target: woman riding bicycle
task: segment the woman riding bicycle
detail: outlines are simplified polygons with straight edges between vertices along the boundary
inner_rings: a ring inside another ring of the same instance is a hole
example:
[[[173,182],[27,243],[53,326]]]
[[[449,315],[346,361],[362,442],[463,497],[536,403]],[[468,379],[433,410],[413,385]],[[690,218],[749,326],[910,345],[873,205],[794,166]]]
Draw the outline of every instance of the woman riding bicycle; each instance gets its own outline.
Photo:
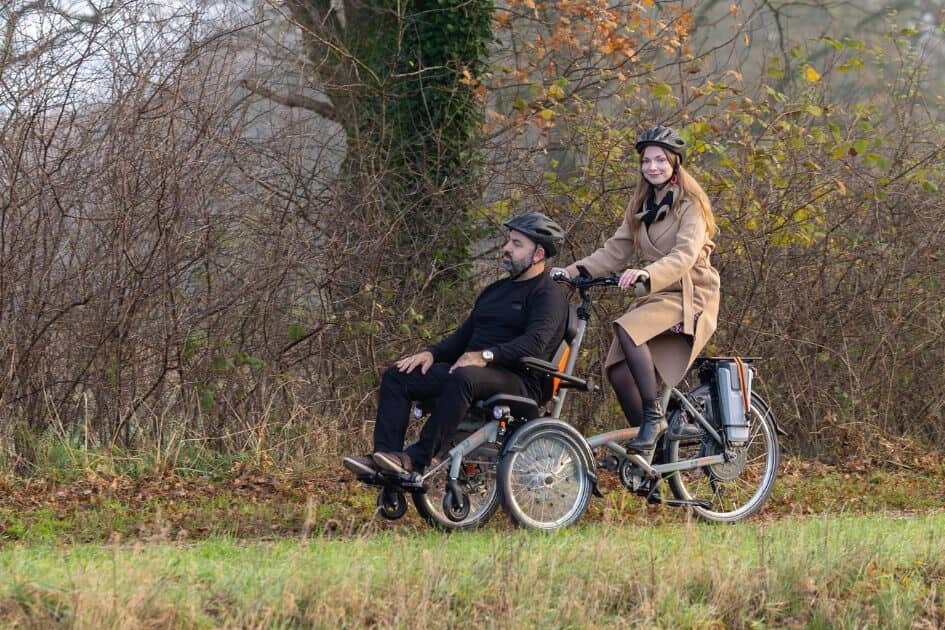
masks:
[[[640,296],[626,313],[614,322],[616,336],[605,361],[608,377],[630,426],[640,426],[637,436],[626,445],[628,450],[646,452],[653,450],[660,435],[666,428],[664,413],[659,407],[658,375],[667,386],[675,386],[683,377],[716,328],[719,303],[719,275],[710,262],[716,225],[707,194],[685,169],[686,143],[673,128],[658,126],[647,130],[638,137],[635,147],[641,158],[640,176],[620,228],[602,247],[589,256],[563,269],[551,269],[575,277],[579,265],[595,276],[621,271],[618,286],[628,290],[640,281],[646,288],[636,290]]]

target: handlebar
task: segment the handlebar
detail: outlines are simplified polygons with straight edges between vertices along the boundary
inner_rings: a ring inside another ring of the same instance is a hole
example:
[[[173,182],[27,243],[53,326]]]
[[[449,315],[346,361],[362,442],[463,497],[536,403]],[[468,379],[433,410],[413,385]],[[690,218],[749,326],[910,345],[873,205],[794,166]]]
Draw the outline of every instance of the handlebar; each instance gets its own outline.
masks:
[[[553,280],[565,285],[582,290],[597,286],[618,286],[619,277],[614,272],[607,276],[596,277],[592,277],[588,271],[583,266],[578,268],[580,275],[575,278],[571,278],[561,271],[555,272],[552,276]],[[645,280],[639,280],[634,284],[645,288]]]
[[[595,286],[616,286],[619,279],[617,276],[613,275],[601,277],[583,277],[571,278],[561,272],[557,272],[551,277],[555,281],[578,289],[589,288]]]

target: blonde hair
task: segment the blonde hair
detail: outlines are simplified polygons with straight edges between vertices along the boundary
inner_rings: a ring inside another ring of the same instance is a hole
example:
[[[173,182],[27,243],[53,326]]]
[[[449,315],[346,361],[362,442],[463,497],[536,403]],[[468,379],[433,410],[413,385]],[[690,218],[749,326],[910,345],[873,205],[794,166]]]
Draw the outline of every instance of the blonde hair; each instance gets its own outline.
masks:
[[[699,210],[706,224],[708,238],[714,237],[718,230],[707,194],[698,183],[679,162],[679,157],[674,153],[659,146],[673,167],[677,178],[677,185],[680,190],[680,194],[674,198],[670,211],[678,217],[683,200],[687,198],[691,199]],[[641,173],[634,190],[627,211],[633,235],[638,230],[641,220],[635,215],[641,210],[653,187]]]

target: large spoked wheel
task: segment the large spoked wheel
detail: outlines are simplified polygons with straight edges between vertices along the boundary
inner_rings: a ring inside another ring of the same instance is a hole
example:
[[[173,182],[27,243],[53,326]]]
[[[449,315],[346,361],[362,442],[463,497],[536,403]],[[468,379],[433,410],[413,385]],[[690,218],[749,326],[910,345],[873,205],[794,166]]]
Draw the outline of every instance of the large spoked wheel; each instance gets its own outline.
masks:
[[[676,473],[668,478],[675,498],[690,501],[704,501],[712,507],[693,506],[693,510],[702,519],[713,522],[735,522],[748,517],[761,509],[771,493],[775,482],[780,456],[775,421],[767,405],[757,394],[751,394],[749,439],[743,446],[733,447],[734,457],[728,462]],[[707,435],[698,443],[669,442],[668,453],[670,462],[720,454],[723,448]],[[696,398],[709,396],[708,385],[701,385],[689,394]]]
[[[485,524],[496,510],[499,504],[497,480],[497,470],[499,454],[499,447],[495,444],[484,444],[464,457],[459,476],[459,485],[465,496],[465,502],[459,510],[454,508],[450,514],[444,513],[444,501],[449,470],[449,463],[426,480],[427,492],[413,493],[413,501],[419,513],[429,524],[444,530],[475,529]],[[454,443],[458,443],[468,437],[468,433],[455,436]],[[447,455],[449,448],[437,455],[436,461],[442,461]]]
[[[574,428],[563,422],[551,419],[531,421],[514,434],[507,445],[499,467],[499,482],[503,504],[516,525],[531,529],[551,531],[574,524],[587,509],[594,483],[591,473],[592,456],[586,441]]]

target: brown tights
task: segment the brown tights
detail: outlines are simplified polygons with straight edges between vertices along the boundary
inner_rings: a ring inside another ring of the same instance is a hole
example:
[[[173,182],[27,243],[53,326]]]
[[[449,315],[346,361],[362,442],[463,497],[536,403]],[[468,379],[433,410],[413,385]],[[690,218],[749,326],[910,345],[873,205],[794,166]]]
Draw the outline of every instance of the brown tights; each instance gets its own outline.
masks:
[[[640,426],[643,418],[643,400],[655,401],[658,397],[657,382],[655,369],[651,353],[646,343],[636,345],[621,325],[615,324],[616,337],[626,359],[608,368],[608,378],[616,394],[623,412],[631,426]]]

